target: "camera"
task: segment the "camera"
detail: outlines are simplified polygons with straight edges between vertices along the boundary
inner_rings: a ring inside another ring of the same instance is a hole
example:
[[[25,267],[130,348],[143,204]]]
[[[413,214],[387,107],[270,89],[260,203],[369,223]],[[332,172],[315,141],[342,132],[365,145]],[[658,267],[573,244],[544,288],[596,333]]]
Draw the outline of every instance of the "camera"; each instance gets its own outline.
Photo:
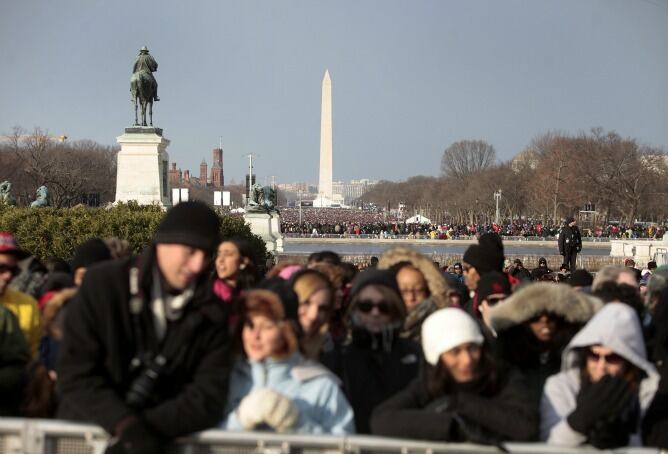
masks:
[[[153,360],[149,360],[136,378],[132,382],[126,394],[125,400],[127,405],[135,409],[140,409],[145,408],[148,403],[151,399],[156,383],[166,364],[166,360],[162,355],[158,355]]]

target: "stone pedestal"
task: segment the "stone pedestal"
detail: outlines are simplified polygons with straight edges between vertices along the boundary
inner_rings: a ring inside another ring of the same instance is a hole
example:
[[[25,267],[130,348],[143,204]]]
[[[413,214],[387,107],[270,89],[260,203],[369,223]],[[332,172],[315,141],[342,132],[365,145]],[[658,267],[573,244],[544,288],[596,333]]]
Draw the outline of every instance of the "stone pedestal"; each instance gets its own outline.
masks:
[[[267,251],[273,254],[283,251],[283,239],[280,230],[280,217],[277,212],[268,213],[264,212],[251,212],[246,213],[244,216],[245,221],[250,225],[251,232],[261,237],[265,242]]]
[[[168,173],[169,158],[166,149],[170,142],[162,136],[162,129],[150,127],[130,127],[125,129],[125,133],[117,138],[117,142],[121,145],[121,149],[117,156],[117,165],[116,202],[124,202],[135,201],[141,205],[157,204],[165,208],[171,206]]]
[[[636,266],[646,266],[647,262],[654,259],[658,262],[666,260],[666,256],[668,253],[668,240],[619,239],[621,240],[610,240],[611,248],[610,256],[615,257],[632,257],[636,263]]]

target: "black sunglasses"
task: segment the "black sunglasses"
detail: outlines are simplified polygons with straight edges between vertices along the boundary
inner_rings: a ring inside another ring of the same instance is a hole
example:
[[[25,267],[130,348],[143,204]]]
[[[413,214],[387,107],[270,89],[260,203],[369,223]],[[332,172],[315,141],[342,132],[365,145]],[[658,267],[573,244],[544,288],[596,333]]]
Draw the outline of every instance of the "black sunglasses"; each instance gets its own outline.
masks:
[[[624,358],[614,353],[609,354],[605,355],[599,354],[595,352],[590,349],[587,349],[586,354],[588,359],[593,360],[591,361],[598,362],[602,357],[606,363],[615,365],[623,363],[625,361]]]
[[[0,264],[0,274],[6,273],[7,272],[11,272],[12,276],[16,276],[20,273],[20,269],[17,265],[12,266],[5,264]]]
[[[380,314],[386,315],[390,314],[391,308],[390,310],[390,305],[384,302],[378,303],[372,301],[364,300],[358,302],[356,306],[361,312],[366,313],[370,313],[375,306]]]
[[[504,300],[507,297],[489,297],[485,299],[490,307],[495,305],[500,302]]]

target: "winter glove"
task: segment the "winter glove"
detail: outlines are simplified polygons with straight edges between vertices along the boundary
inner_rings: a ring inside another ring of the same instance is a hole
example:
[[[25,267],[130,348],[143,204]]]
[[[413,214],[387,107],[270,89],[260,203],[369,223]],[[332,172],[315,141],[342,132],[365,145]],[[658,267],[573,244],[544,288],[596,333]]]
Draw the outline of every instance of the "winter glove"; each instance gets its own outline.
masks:
[[[434,400],[425,407],[425,410],[430,411],[437,413],[444,413],[452,410],[456,407],[457,401],[457,395],[455,394],[438,397]]]
[[[640,411],[639,400],[635,397],[629,403],[629,405],[621,409],[619,413],[610,418],[605,418],[595,424],[588,437],[588,443],[599,449],[609,449],[628,446],[630,435],[637,431],[639,425]]]
[[[498,447],[503,453],[508,451],[501,445],[502,439],[500,436],[487,429],[475,422],[463,417],[456,413],[452,415],[455,422],[459,434],[458,439],[462,441],[485,445],[492,445]]]
[[[577,398],[577,407],[567,418],[568,425],[576,431],[584,435],[588,434],[599,420],[613,419],[619,414],[621,410],[628,406],[633,398],[633,393],[627,381],[621,377],[606,375],[595,384],[584,380]]]
[[[299,417],[299,413],[297,408],[291,400],[285,396],[273,390],[265,388],[261,388],[250,393],[242,400],[237,409],[237,416],[242,426],[247,430],[252,430],[265,423],[277,432],[287,432],[294,428],[298,421]]]
[[[109,444],[106,449],[104,454],[150,454],[164,451],[167,440],[147,425],[139,418],[133,416],[123,421],[123,428]]]

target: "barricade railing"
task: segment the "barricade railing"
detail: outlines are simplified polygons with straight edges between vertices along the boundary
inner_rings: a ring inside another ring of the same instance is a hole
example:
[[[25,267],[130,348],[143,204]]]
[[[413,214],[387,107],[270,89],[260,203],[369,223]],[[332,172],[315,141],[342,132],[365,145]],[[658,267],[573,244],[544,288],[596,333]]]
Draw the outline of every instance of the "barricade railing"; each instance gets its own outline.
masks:
[[[279,434],[256,432],[227,432],[219,430],[208,430],[192,436],[178,440],[166,452],[172,454],[397,454],[444,454],[467,453],[498,453],[501,447],[466,443],[434,443],[421,441],[365,436],[350,436]],[[0,419],[0,454],[103,454],[108,441],[106,433],[98,426],[53,420],[21,419],[6,419]],[[557,454],[572,454],[598,451],[590,447],[567,448],[537,443],[504,443],[501,448],[512,453]],[[659,454],[660,450],[653,448],[640,448],[627,447],[606,451],[621,454]]]

